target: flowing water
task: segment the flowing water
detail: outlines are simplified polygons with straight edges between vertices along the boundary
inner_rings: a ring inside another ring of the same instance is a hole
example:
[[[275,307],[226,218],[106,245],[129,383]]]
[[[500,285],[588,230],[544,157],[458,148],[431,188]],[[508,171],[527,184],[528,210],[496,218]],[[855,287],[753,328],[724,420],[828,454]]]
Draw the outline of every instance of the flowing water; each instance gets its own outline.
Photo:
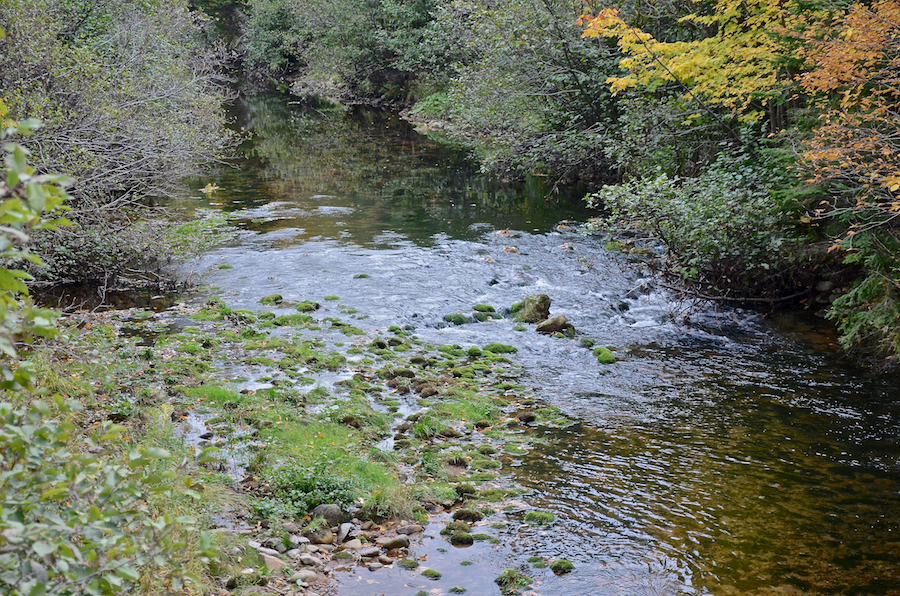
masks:
[[[528,556],[565,557],[576,563],[575,573],[561,576],[530,568],[537,594],[900,594],[900,382],[849,366],[837,351],[832,332],[816,317],[794,313],[770,317],[738,310],[690,309],[658,288],[640,264],[604,248],[603,238],[578,234],[575,223],[589,217],[575,201],[547,194],[539,178],[522,187],[484,179],[460,154],[421,137],[396,118],[381,114],[320,112],[293,105],[284,97],[262,95],[243,100],[235,112],[254,136],[240,169],[224,167],[196,183],[197,191],[172,206],[177,212],[205,208],[227,215],[238,236],[193,264],[194,270],[235,308],[259,309],[258,298],[278,292],[291,301],[339,296],[332,309],[355,309],[370,316],[353,323],[370,330],[408,323],[425,341],[470,346],[496,341],[517,345],[525,381],[545,403],[559,407],[578,423],[565,429],[544,429],[533,449],[508,461],[506,469],[527,490],[524,501],[555,513],[559,521],[551,527],[495,531],[503,542],[455,549],[437,536],[435,523],[415,552],[445,573],[443,581],[423,586],[419,576],[397,569],[339,575],[338,595],[445,593],[451,585],[466,587],[469,594],[500,594],[491,580],[504,568],[524,566]],[[509,320],[449,327],[441,318],[481,302],[505,307],[533,293],[546,293],[584,336],[617,348],[618,362],[606,368],[575,341],[515,330]],[[221,188],[207,195],[198,191],[209,182]]]

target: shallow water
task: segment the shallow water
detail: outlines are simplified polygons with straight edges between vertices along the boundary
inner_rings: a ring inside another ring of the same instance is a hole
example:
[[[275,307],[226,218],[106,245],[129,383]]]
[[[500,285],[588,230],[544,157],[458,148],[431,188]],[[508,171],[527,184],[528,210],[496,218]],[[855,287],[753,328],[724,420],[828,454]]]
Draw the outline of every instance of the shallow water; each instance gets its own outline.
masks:
[[[528,556],[565,557],[576,563],[576,572],[562,577],[529,567],[538,594],[900,594],[900,446],[900,390],[896,381],[845,364],[827,326],[811,315],[789,314],[771,317],[744,311],[694,310],[658,289],[640,264],[603,248],[603,239],[578,233],[576,223],[589,217],[577,202],[562,196],[547,200],[539,178],[522,187],[484,179],[461,155],[423,139],[397,118],[363,112],[345,115],[306,111],[278,96],[256,96],[238,107],[239,122],[257,135],[240,170],[226,167],[195,183],[193,192],[171,207],[178,213],[202,207],[228,214],[239,234],[232,243],[209,252],[190,267],[235,308],[260,309],[259,297],[279,292],[288,300],[317,300],[334,312],[356,310],[369,316],[353,323],[368,330],[408,324],[427,342],[481,346],[493,340],[518,346],[526,384],[533,386],[540,400],[561,408],[578,423],[565,429],[545,429],[527,454],[504,458],[506,471],[525,489],[527,504],[554,512],[559,520],[551,528],[485,529],[503,542],[455,549],[437,535],[436,523],[415,553],[445,575],[438,583],[401,569],[340,573],[339,595],[446,593],[451,586],[466,587],[469,594],[500,594],[492,580],[503,568],[525,566]],[[615,348],[619,362],[605,367],[575,341],[516,331],[508,320],[449,327],[441,318],[483,302],[504,308],[534,292],[551,295],[554,313],[564,313],[582,335]],[[222,187],[208,196],[198,191],[209,182]]]

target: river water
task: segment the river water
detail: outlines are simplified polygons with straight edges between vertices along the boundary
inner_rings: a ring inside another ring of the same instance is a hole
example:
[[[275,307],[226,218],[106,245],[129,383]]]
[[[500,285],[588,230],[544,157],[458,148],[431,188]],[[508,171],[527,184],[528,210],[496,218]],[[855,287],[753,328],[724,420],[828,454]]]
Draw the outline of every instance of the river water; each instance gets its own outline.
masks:
[[[235,110],[240,124],[255,134],[239,169],[223,167],[198,182],[189,196],[173,205],[175,212],[203,208],[228,216],[237,238],[191,264],[195,274],[236,308],[259,309],[258,298],[278,292],[291,301],[340,296],[339,307],[370,315],[354,323],[371,331],[393,324],[412,325],[425,341],[470,346],[496,341],[518,346],[526,383],[541,401],[560,408],[578,423],[563,429],[543,429],[530,451],[511,460],[505,470],[528,492],[521,498],[558,516],[553,527],[494,531],[502,542],[454,550],[431,530],[416,554],[441,563],[444,580],[423,587],[438,595],[457,584],[473,595],[500,593],[491,581],[502,568],[524,566],[528,556],[565,557],[575,562],[576,571],[563,577],[529,567],[537,595],[601,594],[900,594],[900,382],[851,366],[838,351],[830,328],[811,315],[793,313],[773,316],[680,303],[658,288],[640,263],[605,249],[603,238],[579,234],[576,224],[590,217],[575,200],[547,194],[539,179],[518,186],[485,179],[462,155],[416,134],[406,123],[385,114],[306,110],[279,95],[243,98]],[[502,308],[537,292],[551,296],[553,313],[564,313],[583,336],[616,348],[617,363],[603,367],[579,342],[517,331],[509,320],[449,327],[442,317],[484,302]],[[396,568],[339,575],[338,595],[411,594],[423,588],[420,577]],[[209,182],[221,187],[209,195],[198,191]]]

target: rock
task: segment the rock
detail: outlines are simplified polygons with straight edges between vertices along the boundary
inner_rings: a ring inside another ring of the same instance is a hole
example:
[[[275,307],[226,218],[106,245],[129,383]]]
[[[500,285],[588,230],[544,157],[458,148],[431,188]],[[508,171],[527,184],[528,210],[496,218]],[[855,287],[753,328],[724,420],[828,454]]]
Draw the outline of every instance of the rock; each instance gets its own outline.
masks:
[[[367,564],[367,568],[371,571],[374,571],[383,568],[384,566],[382,563],[373,561]]]
[[[364,548],[359,550],[358,553],[361,557],[375,557],[381,555],[381,549],[375,545],[370,547]]]
[[[248,544],[251,548],[258,549],[262,547],[262,543],[252,540],[248,540]]]
[[[339,530],[337,534],[336,544],[342,544],[349,534],[353,527],[352,523],[347,522],[340,525]]]
[[[311,584],[318,581],[318,573],[312,570],[305,569],[301,569],[293,574],[290,578],[290,580],[295,582],[300,581]]]
[[[299,549],[290,549],[284,554],[287,556],[291,559],[294,560],[299,559],[299,558],[303,553],[304,552]]]
[[[278,558],[264,553],[260,553],[260,556],[263,560],[267,568],[271,572],[278,572],[285,568],[287,565],[285,562]]]
[[[362,549],[362,544],[361,540],[355,538],[350,540],[343,544],[343,548],[347,550],[357,550]]]
[[[303,536],[295,534],[292,534],[289,538],[290,542],[295,545],[308,544],[310,543],[309,539]]]
[[[345,514],[337,504],[321,504],[314,508],[311,513],[312,517],[323,517],[331,527],[342,523],[345,519]]]
[[[527,410],[523,410],[516,413],[516,419],[519,423],[523,424],[527,424],[531,423],[535,421],[536,417],[535,412]]]
[[[282,529],[289,534],[297,534],[301,532],[301,528],[298,524],[291,522],[287,522],[282,525]]]
[[[418,533],[422,532],[424,529],[421,525],[415,524],[407,525],[397,528],[397,533],[402,535],[406,535]]]
[[[275,549],[271,549],[263,547],[260,547],[256,549],[259,553],[275,557],[278,557],[281,553]]]
[[[302,554],[298,559],[300,563],[306,566],[317,567],[323,566],[323,562],[318,558],[308,554]]]
[[[335,536],[329,529],[325,529],[315,531],[306,533],[305,536],[309,539],[312,544],[331,544],[334,540]]]
[[[377,539],[375,543],[387,550],[389,550],[408,547],[410,543],[408,536],[403,534],[395,536],[384,536]]]
[[[366,521],[362,524],[361,528],[364,532],[370,529],[374,526],[374,522],[370,521]]]
[[[423,397],[428,397],[433,396],[438,394],[438,390],[434,383],[427,382],[421,384],[416,387],[416,391]]]
[[[827,280],[822,280],[817,282],[815,286],[815,291],[820,293],[831,292],[835,286],[834,282]]]
[[[378,557],[378,561],[385,565],[389,565],[393,563],[393,559],[390,557],[386,555],[382,555]]]
[[[551,303],[551,299],[545,294],[539,294],[526,297],[523,301],[512,306],[512,311],[514,314],[514,320],[522,322],[537,323],[549,318],[549,311]]]
[[[551,334],[561,332],[565,329],[570,326],[565,316],[561,314],[557,314],[537,324],[536,329],[537,332],[547,334]]]
[[[458,438],[463,436],[463,434],[455,429],[451,427],[445,427],[438,432],[439,436],[447,438]]]
[[[354,560],[353,554],[347,551],[338,551],[333,555],[332,560]]]
[[[320,544],[316,547],[321,551],[327,553],[328,553],[332,552],[335,548],[333,544]]]

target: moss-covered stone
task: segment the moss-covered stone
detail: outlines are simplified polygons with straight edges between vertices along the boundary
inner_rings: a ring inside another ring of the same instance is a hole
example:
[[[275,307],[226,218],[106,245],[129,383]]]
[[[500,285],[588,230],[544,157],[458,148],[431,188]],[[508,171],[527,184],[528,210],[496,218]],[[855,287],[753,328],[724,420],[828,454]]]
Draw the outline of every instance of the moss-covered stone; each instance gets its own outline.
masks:
[[[524,518],[526,522],[541,525],[545,525],[553,523],[555,521],[555,517],[552,513],[541,511],[531,511],[526,514]]]
[[[465,532],[457,532],[452,534],[449,540],[451,544],[456,545],[470,545],[474,543],[474,539],[473,535]]]
[[[563,574],[568,573],[574,570],[575,566],[572,562],[566,559],[560,559],[554,561],[550,564],[550,568],[554,573],[559,575]]]
[[[295,306],[296,310],[303,312],[310,312],[315,311],[322,306],[317,302],[311,301],[302,301]]]
[[[551,303],[551,299],[545,294],[539,294],[526,297],[523,301],[512,305],[511,310],[515,320],[521,322],[536,323],[545,320],[549,317],[549,311]]]
[[[477,304],[473,306],[473,310],[484,313],[495,313],[496,309],[492,306],[485,304]]]
[[[259,303],[266,305],[275,305],[280,304],[284,301],[282,295],[278,294],[273,294],[264,297],[259,300]]]
[[[609,348],[605,347],[599,347],[594,350],[594,354],[597,358],[599,363],[604,364],[611,364],[616,362],[616,359],[612,352]]]
[[[422,572],[422,576],[435,581],[441,578],[442,574],[432,569],[427,569]]]
[[[469,322],[468,318],[464,315],[460,313],[456,313],[452,314],[444,315],[443,320],[456,325],[461,325],[465,324]]]

